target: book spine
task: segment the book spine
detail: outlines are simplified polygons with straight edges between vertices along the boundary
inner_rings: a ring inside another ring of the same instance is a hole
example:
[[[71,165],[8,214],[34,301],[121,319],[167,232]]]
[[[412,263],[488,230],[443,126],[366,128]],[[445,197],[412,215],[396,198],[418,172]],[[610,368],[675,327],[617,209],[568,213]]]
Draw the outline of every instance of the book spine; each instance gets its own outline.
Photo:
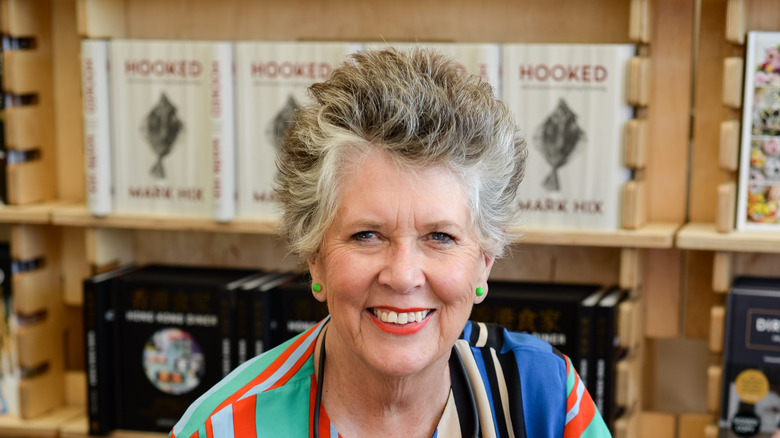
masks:
[[[108,42],[103,40],[83,40],[81,45],[82,63],[82,89],[84,136],[85,172],[88,210],[95,216],[105,216],[113,210],[111,159],[111,127],[108,58]]]
[[[607,426],[611,428],[616,413],[615,400],[614,377],[618,354],[618,350],[615,344],[616,336],[616,310],[615,306],[597,306],[595,310],[594,327],[594,368],[592,373],[593,375],[595,394],[592,394],[596,405],[603,417]]]
[[[233,333],[234,333],[231,320],[231,314],[235,300],[233,291],[223,291],[219,298],[220,312],[219,319],[222,350],[221,362],[222,366],[222,376],[227,376],[236,366],[235,358],[232,346],[235,343]]]
[[[112,350],[113,321],[105,316],[112,314],[113,308],[111,301],[111,292],[106,282],[98,283],[88,279],[83,283],[84,305],[84,327],[87,376],[87,398],[89,433],[93,435],[105,435],[115,428],[114,415],[115,410],[113,385],[114,380],[114,354]]]
[[[234,366],[240,365],[249,359],[252,349],[253,342],[252,335],[252,322],[253,310],[251,290],[237,289],[236,293],[235,310],[233,319],[235,335],[233,347]]]
[[[233,46],[229,44],[221,44],[215,47],[216,55],[213,60],[210,69],[211,104],[210,109],[212,121],[212,165],[214,177],[213,188],[214,219],[219,222],[228,222],[235,216],[236,206],[236,133],[234,79],[233,71],[234,65]]]
[[[593,372],[595,368],[593,352],[593,344],[595,340],[594,333],[594,306],[581,306],[579,310],[579,324],[577,334],[578,338],[577,345],[577,362],[572,358],[581,379],[585,384],[588,391],[593,394],[595,390],[595,373]]]

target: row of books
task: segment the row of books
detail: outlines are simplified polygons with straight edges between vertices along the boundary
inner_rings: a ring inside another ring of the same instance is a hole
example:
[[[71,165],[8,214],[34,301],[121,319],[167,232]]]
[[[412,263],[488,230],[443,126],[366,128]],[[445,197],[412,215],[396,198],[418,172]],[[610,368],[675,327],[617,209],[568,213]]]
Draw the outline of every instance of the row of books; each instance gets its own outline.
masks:
[[[743,95],[743,104],[736,225],[739,230],[780,232],[780,32],[749,32],[747,40]]]
[[[189,215],[228,221],[234,218],[276,218],[279,212],[273,198],[275,158],[295,110],[306,102],[306,87],[325,78],[352,53],[359,50],[386,47],[392,43],[304,42],[225,42],[130,40],[82,40],[82,80],[87,199],[90,212],[99,216],[115,213]],[[627,102],[628,63],[636,51],[633,45],[577,44],[420,43],[415,46],[433,47],[454,58],[462,70],[482,76],[513,111],[530,144],[524,188],[516,201],[524,213],[521,226],[602,229],[620,229],[621,186],[631,179],[631,171],[623,165],[623,132],[625,122],[633,117],[633,109]],[[411,43],[391,44],[406,49]]]
[[[234,269],[212,269],[166,266],[129,266],[88,278],[84,283],[84,315],[90,433],[102,434],[116,428],[167,432],[194,400],[241,363],[309,328],[327,315],[327,307],[312,297],[306,277],[297,274]],[[610,422],[624,407],[615,406],[615,364],[624,353],[616,341],[617,305],[627,296],[623,290],[587,285],[559,285],[528,283],[490,282],[490,299],[473,309],[472,320],[497,323],[511,330],[529,332],[550,342],[563,353],[569,355],[605,417]]]
[[[771,438],[780,436],[780,278],[756,277],[742,277],[736,279],[727,297],[721,394],[720,438],[754,437]]]

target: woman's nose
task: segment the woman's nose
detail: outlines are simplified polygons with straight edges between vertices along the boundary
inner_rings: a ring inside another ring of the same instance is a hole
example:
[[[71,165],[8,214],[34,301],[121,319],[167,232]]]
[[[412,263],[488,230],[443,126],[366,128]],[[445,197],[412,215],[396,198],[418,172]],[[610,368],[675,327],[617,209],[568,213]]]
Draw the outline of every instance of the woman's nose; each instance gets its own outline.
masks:
[[[390,287],[395,291],[401,293],[408,293],[418,288],[424,284],[424,278],[422,254],[419,248],[413,243],[400,243],[391,245],[388,249],[384,265],[379,274],[379,282]]]

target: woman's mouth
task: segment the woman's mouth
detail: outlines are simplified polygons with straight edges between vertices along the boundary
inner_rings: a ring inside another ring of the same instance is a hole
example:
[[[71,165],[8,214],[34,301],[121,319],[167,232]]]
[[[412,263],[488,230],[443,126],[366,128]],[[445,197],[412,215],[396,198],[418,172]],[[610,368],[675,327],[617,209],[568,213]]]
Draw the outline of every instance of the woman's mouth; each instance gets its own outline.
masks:
[[[384,332],[397,335],[408,335],[416,333],[424,328],[430,320],[433,309],[413,308],[409,309],[381,308],[370,308],[368,309],[373,315],[372,321]]]

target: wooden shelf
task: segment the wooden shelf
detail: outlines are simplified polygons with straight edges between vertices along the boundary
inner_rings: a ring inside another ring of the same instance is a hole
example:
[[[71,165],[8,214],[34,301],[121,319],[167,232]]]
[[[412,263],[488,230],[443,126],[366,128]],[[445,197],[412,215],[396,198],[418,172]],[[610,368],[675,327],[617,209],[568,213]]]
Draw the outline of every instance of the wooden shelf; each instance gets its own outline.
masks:
[[[248,219],[235,219],[228,223],[220,223],[207,219],[165,216],[114,214],[103,217],[96,217],[90,214],[84,205],[74,205],[51,208],[51,220],[54,225],[89,227],[189,231],[200,231],[259,234],[275,234],[277,227],[277,219],[273,218],[252,220]],[[537,244],[609,247],[669,248],[673,246],[675,233],[681,225],[673,223],[651,223],[637,230],[619,230],[615,231],[556,229],[524,229],[519,243]]]
[[[60,430],[59,438],[89,438],[93,436],[88,433],[88,420],[85,414],[75,418],[62,426]],[[164,438],[168,435],[163,433],[137,431],[117,430],[106,436],[110,438]]]
[[[0,223],[16,223],[39,224],[45,224],[50,222],[51,214],[52,209],[58,204],[46,203],[19,206],[17,205],[6,205],[0,206]]]
[[[706,223],[688,223],[676,235],[676,247],[681,249],[700,250],[769,253],[780,253],[780,233],[754,232],[739,232],[735,231],[723,233],[716,231],[716,224]]]
[[[50,437],[55,438],[60,436],[59,431],[62,426],[75,418],[84,416],[84,407],[62,407],[31,419],[23,419],[16,417],[0,417],[0,436],[25,437]]]

